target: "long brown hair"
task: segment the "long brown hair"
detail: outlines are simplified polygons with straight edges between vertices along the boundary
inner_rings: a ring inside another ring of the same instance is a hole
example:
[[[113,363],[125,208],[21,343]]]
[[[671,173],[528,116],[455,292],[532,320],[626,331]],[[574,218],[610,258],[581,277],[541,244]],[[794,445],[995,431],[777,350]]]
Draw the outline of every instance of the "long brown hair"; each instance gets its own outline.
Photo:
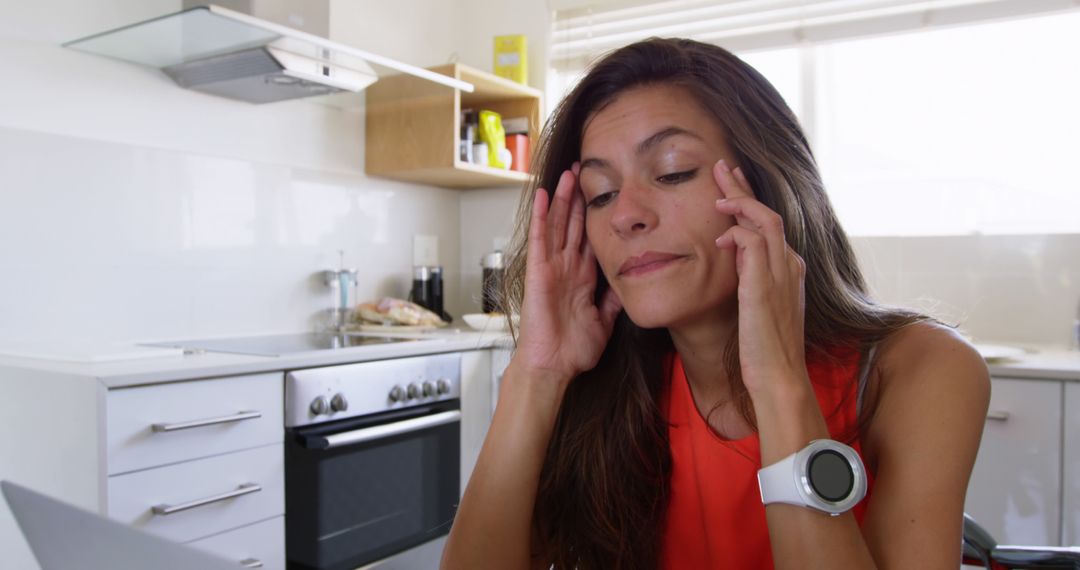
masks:
[[[556,108],[545,126],[533,161],[535,178],[523,195],[503,291],[503,311],[517,314],[522,299],[529,211],[534,193],[541,188],[553,193],[561,173],[580,157],[583,130],[588,118],[630,88],[651,85],[677,86],[687,92],[724,127],[735,156],[758,199],[783,217],[787,243],[805,260],[805,338],[807,358],[828,358],[832,348],[857,349],[865,360],[866,349],[892,332],[926,317],[907,311],[880,306],[871,300],[851,247],[825,193],[813,154],[796,118],[776,89],[757,71],[723,48],[690,40],[653,38],[616,50],[597,62]],[[666,329],[645,330],[632,323],[623,312],[618,318],[611,338],[597,366],[571,382],[564,396],[544,463],[533,518],[543,553],[559,569],[655,568],[658,564],[671,469],[666,423],[658,402],[666,376],[664,363],[673,346]],[[750,425],[756,425],[750,400],[739,374],[737,335],[722,349],[737,408]],[[600,270],[597,299],[608,286]],[[859,425],[864,426],[874,406],[866,406]]]

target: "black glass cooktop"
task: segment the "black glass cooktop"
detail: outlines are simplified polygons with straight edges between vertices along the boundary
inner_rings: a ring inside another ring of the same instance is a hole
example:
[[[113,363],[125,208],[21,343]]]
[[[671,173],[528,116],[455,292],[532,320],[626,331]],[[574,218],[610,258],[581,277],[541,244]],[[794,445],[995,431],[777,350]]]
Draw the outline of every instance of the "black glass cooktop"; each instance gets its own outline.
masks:
[[[142,343],[147,346],[178,347],[187,350],[195,350],[264,356],[280,356],[313,351],[338,349],[372,345],[413,341],[418,339],[375,335],[321,333],[295,333],[293,334],[265,335],[260,336],[186,340],[150,343]]]

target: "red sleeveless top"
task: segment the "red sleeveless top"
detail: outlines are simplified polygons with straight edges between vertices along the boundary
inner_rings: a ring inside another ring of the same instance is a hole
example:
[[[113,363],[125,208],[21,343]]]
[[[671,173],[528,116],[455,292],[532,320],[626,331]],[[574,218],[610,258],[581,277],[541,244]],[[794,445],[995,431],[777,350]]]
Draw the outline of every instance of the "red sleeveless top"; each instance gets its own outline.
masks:
[[[673,460],[669,503],[662,542],[661,567],[669,570],[742,569],[769,569],[773,567],[765,509],[761,502],[756,475],[761,466],[759,440],[756,433],[739,440],[724,440],[711,430],[695,405],[681,360],[676,353],[661,402],[669,424],[668,432]],[[832,437],[841,441],[855,426],[857,415],[857,380],[859,356],[856,351],[834,353],[841,363],[808,363],[808,371],[821,409]],[[868,494],[852,511],[861,526],[874,479],[868,474]],[[860,443],[848,443],[862,456]]]

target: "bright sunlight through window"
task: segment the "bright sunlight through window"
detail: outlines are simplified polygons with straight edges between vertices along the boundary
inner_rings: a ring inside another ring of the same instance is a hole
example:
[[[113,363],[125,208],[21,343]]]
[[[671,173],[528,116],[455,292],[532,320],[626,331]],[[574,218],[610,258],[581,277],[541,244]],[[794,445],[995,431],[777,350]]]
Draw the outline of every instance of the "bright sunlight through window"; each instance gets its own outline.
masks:
[[[822,42],[738,53],[772,82],[802,121],[814,150],[833,204],[849,234],[860,236],[1080,233],[1080,180],[1070,165],[1080,163],[1080,71],[1074,55],[1080,53],[1080,10],[1042,16]],[[550,101],[557,101],[581,77],[582,69],[551,69],[548,86]]]

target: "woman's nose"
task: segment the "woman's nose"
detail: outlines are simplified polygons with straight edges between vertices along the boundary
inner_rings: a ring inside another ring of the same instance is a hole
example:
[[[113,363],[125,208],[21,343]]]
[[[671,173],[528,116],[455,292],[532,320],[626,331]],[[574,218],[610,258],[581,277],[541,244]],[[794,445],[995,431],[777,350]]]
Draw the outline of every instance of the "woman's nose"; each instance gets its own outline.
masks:
[[[649,204],[649,189],[636,187],[625,187],[620,190],[612,205],[614,209],[611,221],[614,230],[620,235],[629,236],[636,234],[645,233],[655,228],[658,222],[658,217],[654,208]]]

